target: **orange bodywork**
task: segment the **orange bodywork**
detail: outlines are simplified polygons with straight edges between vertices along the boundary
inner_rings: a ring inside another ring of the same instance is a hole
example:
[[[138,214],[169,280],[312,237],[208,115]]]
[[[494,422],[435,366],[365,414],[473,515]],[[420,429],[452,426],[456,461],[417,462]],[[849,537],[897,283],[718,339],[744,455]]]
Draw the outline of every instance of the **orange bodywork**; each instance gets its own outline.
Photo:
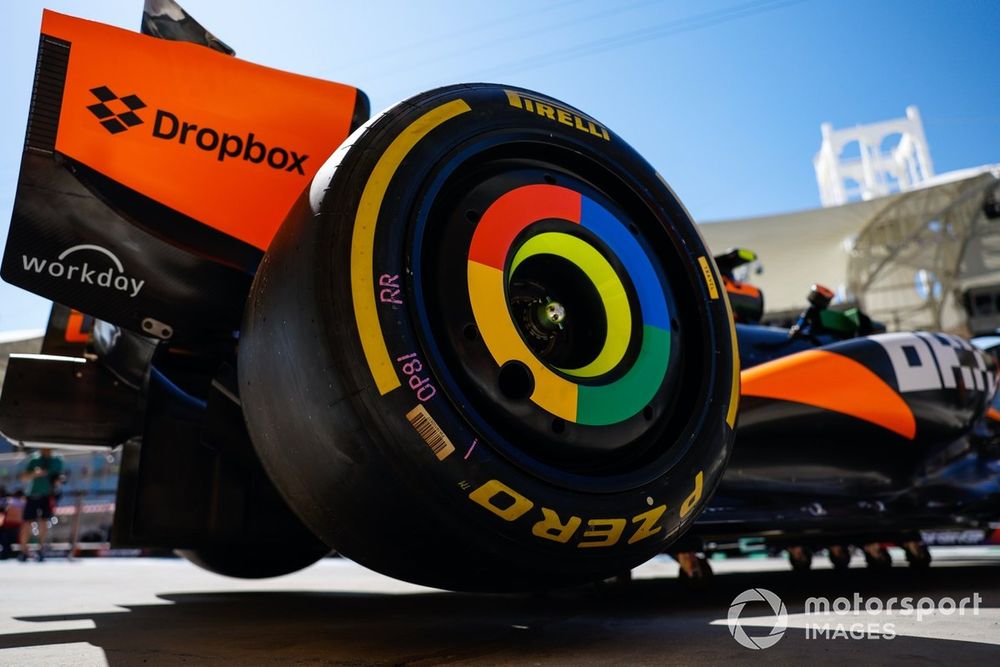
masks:
[[[912,440],[916,433],[916,422],[912,411],[899,394],[876,374],[860,363],[843,355],[820,350],[807,350],[742,371],[742,395],[794,402],[848,415],[880,426]]]
[[[69,343],[87,343],[90,339],[90,333],[83,331],[86,316],[82,313],[76,310],[71,310],[67,320],[67,325],[64,334],[64,340]]]
[[[759,298],[761,294],[760,289],[748,283],[740,282],[723,275],[723,282],[727,293]]]
[[[264,250],[296,198],[307,188],[316,171],[349,133],[358,93],[356,88],[255,65],[194,44],[163,40],[48,11],[44,12],[42,33],[70,43],[70,54],[55,149],[122,184],[211,227]],[[119,98],[136,96],[144,106],[134,110],[141,122],[115,133],[102,126],[91,107],[101,101],[93,90],[107,88],[117,97],[106,103],[111,112],[122,115],[130,110]],[[162,136],[176,128],[173,138],[155,137],[158,117]],[[281,168],[268,164],[268,149],[281,148],[271,161]],[[290,171],[293,151],[301,159],[298,167]],[[181,144],[182,122],[192,126]],[[236,155],[220,152],[224,137],[231,137],[225,147]],[[245,153],[252,141],[264,147]]]

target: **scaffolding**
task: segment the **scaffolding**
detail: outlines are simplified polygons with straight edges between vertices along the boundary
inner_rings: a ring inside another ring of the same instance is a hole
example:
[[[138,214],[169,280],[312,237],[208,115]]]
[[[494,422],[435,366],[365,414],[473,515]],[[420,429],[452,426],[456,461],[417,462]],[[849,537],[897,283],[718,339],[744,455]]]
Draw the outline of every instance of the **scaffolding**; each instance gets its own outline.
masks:
[[[1000,221],[993,216],[989,204],[1000,195],[1000,172],[988,171],[977,176],[910,192],[891,200],[860,232],[848,247],[848,290],[873,318],[884,321],[891,330],[928,329],[966,332],[966,316],[963,295],[970,287],[1000,282]]]

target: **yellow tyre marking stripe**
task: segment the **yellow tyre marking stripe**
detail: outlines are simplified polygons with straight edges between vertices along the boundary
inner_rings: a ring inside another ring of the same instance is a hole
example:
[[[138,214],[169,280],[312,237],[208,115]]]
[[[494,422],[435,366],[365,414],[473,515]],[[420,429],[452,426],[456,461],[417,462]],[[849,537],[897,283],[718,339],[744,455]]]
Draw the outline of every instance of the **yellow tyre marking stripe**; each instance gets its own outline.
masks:
[[[385,394],[401,385],[389,355],[378,317],[375,295],[373,253],[376,228],[382,202],[389,184],[402,161],[420,140],[441,124],[471,109],[466,102],[459,99],[446,103],[424,114],[398,135],[380,157],[371,173],[360,200],[353,229],[351,251],[351,283],[355,320],[366,360],[381,395]]]
[[[472,261],[468,263],[468,281],[470,293],[476,294],[480,297],[472,300],[475,319],[489,351],[499,364],[514,360],[521,361],[530,369],[534,377],[535,387],[531,398],[535,403],[551,413],[570,422],[577,422],[577,385],[560,377],[545,367],[527,347],[513,325],[504,297],[504,276],[501,270]]]
[[[730,403],[726,418],[726,422],[731,428],[735,428],[735,424],[741,395],[741,379],[739,350],[735,323],[730,302],[727,295],[724,290],[722,296],[726,307],[731,333],[731,341],[733,361],[733,374],[731,386],[731,390]]]
[[[604,344],[597,358],[585,366],[574,369],[559,369],[568,374],[578,377],[596,377],[613,370],[625,355],[631,337],[632,319],[627,295],[621,281],[608,261],[592,246],[581,239],[565,233],[547,232],[533,237],[521,246],[511,263],[510,274],[513,274],[518,265],[530,256],[545,254],[564,257],[582,270],[597,289],[604,308],[607,324],[607,333]]]
[[[704,276],[709,293],[710,298],[714,300],[719,298],[719,293],[716,281],[714,277],[708,261],[705,256],[700,256],[697,260]]]
[[[730,402],[726,418],[726,422],[731,428],[735,427],[740,397],[740,384],[741,380],[739,351],[734,318],[730,302],[726,290],[721,290],[721,297],[724,303],[728,317],[731,335],[731,343],[733,359],[733,374],[731,382],[731,391]],[[698,260],[709,291],[710,298],[714,300],[720,298],[720,291],[717,287],[717,282],[710,264],[705,256],[699,256]]]

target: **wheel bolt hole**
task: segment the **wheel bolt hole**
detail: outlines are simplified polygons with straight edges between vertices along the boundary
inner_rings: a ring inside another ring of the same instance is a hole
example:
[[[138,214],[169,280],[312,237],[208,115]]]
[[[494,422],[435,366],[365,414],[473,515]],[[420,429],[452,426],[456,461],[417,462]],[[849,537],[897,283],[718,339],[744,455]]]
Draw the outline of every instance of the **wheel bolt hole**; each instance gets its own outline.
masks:
[[[565,431],[566,424],[564,420],[560,418],[555,418],[552,422],[551,427],[553,432],[560,434]]]
[[[479,335],[478,328],[473,324],[467,324],[463,329],[463,334],[465,338],[469,341],[474,341],[478,339]]]
[[[679,330],[679,325],[678,321],[674,318],[672,318],[671,321],[671,328],[674,332]]]
[[[543,178],[544,178],[545,182],[551,185],[556,183],[556,178],[550,174],[545,174]]]
[[[466,211],[466,216],[467,220],[473,223],[478,223],[482,215],[477,211],[471,209]]]
[[[654,413],[652,407],[647,405],[647,406],[643,408],[642,412],[643,416],[647,421],[652,421]]]
[[[531,370],[523,363],[519,361],[509,361],[501,367],[498,377],[499,391],[507,398],[511,400],[522,400],[527,398],[534,392],[534,379]]]

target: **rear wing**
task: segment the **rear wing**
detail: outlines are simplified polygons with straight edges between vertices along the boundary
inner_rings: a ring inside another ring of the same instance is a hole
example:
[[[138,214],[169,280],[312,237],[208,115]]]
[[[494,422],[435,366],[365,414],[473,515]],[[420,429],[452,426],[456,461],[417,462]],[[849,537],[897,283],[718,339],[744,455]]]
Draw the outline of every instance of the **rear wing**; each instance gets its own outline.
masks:
[[[368,118],[368,99],[356,88],[255,65],[227,55],[231,50],[205,31],[204,45],[156,38],[48,11],[44,12],[32,102],[10,230],[0,273],[8,282],[113,324],[162,338],[232,332],[238,328],[249,284],[265,249],[293,203],[306,192],[313,175],[350,132]],[[171,25],[146,12],[144,28],[161,33]],[[184,29],[205,30],[190,19]]]

